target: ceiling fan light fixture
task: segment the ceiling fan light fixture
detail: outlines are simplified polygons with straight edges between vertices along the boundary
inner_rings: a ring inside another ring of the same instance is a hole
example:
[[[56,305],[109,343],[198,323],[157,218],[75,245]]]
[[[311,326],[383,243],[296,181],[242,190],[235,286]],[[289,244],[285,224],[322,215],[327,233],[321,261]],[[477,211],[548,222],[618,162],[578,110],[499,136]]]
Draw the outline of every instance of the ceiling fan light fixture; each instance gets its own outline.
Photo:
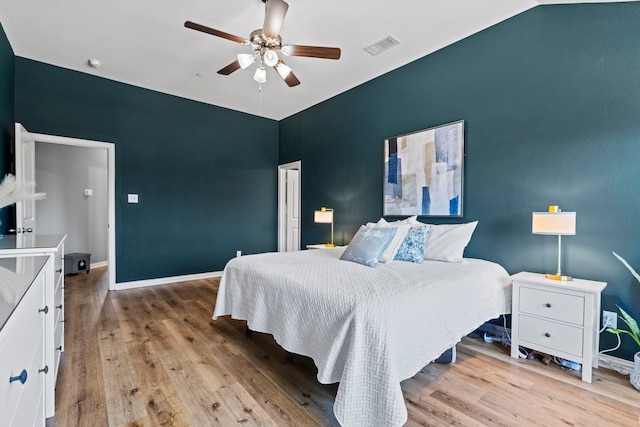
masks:
[[[291,55],[293,48],[290,46],[292,45],[285,45],[281,47],[281,51],[284,55],[289,56]]]
[[[253,78],[256,82],[261,83],[266,83],[266,70],[261,66],[257,68]]]
[[[291,73],[292,69],[282,61],[280,61],[276,64],[275,68],[279,75],[284,79]]]
[[[277,64],[279,59],[277,54],[274,50],[270,49],[269,49],[264,52],[263,57],[264,63],[268,66],[273,67]]]
[[[237,55],[237,59],[239,63],[241,68],[244,69],[248,68],[251,64],[253,64],[255,59],[253,55],[251,54],[242,53]]]

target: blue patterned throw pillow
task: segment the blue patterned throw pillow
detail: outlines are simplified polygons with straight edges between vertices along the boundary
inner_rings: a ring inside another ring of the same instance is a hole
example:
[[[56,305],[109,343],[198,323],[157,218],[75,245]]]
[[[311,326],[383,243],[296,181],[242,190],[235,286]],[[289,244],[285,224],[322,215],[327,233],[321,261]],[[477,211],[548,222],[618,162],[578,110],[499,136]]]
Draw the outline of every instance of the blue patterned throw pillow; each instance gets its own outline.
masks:
[[[428,226],[421,226],[419,227],[412,227],[407,234],[394,258],[396,260],[418,263],[422,263],[424,258],[425,243],[430,227]]]
[[[340,259],[354,262],[371,267],[375,267],[380,257],[392,240],[397,230],[396,228],[382,228],[361,226],[356,234],[343,253]]]

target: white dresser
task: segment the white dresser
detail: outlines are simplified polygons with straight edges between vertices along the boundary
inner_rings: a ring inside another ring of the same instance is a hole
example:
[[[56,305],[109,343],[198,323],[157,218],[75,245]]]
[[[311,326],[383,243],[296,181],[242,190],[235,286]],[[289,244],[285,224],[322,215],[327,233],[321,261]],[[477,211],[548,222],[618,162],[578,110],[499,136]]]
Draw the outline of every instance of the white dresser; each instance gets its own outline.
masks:
[[[49,257],[17,257],[0,259],[0,426],[45,426],[44,402],[45,392],[45,378],[52,371],[45,361],[45,318],[51,311],[45,302],[45,278],[46,268],[51,262]]]
[[[50,256],[52,262],[48,263],[45,269],[44,276],[45,302],[49,309],[45,316],[44,346],[46,363],[49,369],[45,377],[45,413],[47,418],[54,416],[55,410],[55,386],[58,373],[61,354],[64,349],[64,264],[63,260],[65,235],[37,235],[21,234],[17,235],[4,236],[0,241],[0,258],[10,257],[29,258],[36,256]]]
[[[518,358],[518,346],[526,347],[582,364],[582,381],[592,383],[592,367],[598,368],[599,330],[599,318],[601,294],[607,283],[578,279],[567,281],[547,280],[543,274],[521,272],[512,276],[513,289],[511,357]]]

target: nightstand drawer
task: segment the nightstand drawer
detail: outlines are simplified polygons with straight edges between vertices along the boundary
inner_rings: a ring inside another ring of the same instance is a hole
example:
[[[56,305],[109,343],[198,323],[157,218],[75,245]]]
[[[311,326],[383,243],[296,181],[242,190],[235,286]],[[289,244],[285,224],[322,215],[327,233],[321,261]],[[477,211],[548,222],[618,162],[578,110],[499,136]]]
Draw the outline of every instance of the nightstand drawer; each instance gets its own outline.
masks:
[[[580,296],[530,288],[523,286],[520,291],[520,312],[526,313],[564,322],[580,325],[584,325],[584,297]]]
[[[528,316],[520,315],[518,337],[520,340],[529,342],[548,349],[555,350],[581,357],[583,356],[583,329]],[[523,343],[524,347],[527,344]]]

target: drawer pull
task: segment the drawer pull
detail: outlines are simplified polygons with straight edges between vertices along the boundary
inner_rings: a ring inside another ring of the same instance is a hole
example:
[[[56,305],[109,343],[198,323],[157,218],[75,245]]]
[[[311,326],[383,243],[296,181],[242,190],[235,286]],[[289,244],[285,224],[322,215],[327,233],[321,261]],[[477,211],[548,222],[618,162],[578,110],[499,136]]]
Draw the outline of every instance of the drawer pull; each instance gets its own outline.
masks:
[[[62,346],[58,346],[60,347],[56,347],[55,350],[62,351]]]
[[[45,306],[44,308],[38,310],[38,312],[42,312],[46,314],[47,314],[49,310],[48,307],[49,306]]]
[[[550,303],[546,303],[545,306],[545,307],[550,308],[551,308],[551,304]]]
[[[58,273],[62,273],[63,269],[62,271],[62,268],[58,269],[55,271]]]
[[[22,385],[23,384],[27,381],[27,371],[23,369],[19,376],[10,377],[9,382],[11,383],[15,381],[20,381]]]
[[[62,309],[63,307],[63,305],[61,304],[55,307],[58,309]]]
[[[547,332],[543,335],[548,338],[551,336],[550,333]]]
[[[41,373],[47,374],[49,370],[48,365],[44,365],[46,366],[42,369],[39,369],[38,372]]]

